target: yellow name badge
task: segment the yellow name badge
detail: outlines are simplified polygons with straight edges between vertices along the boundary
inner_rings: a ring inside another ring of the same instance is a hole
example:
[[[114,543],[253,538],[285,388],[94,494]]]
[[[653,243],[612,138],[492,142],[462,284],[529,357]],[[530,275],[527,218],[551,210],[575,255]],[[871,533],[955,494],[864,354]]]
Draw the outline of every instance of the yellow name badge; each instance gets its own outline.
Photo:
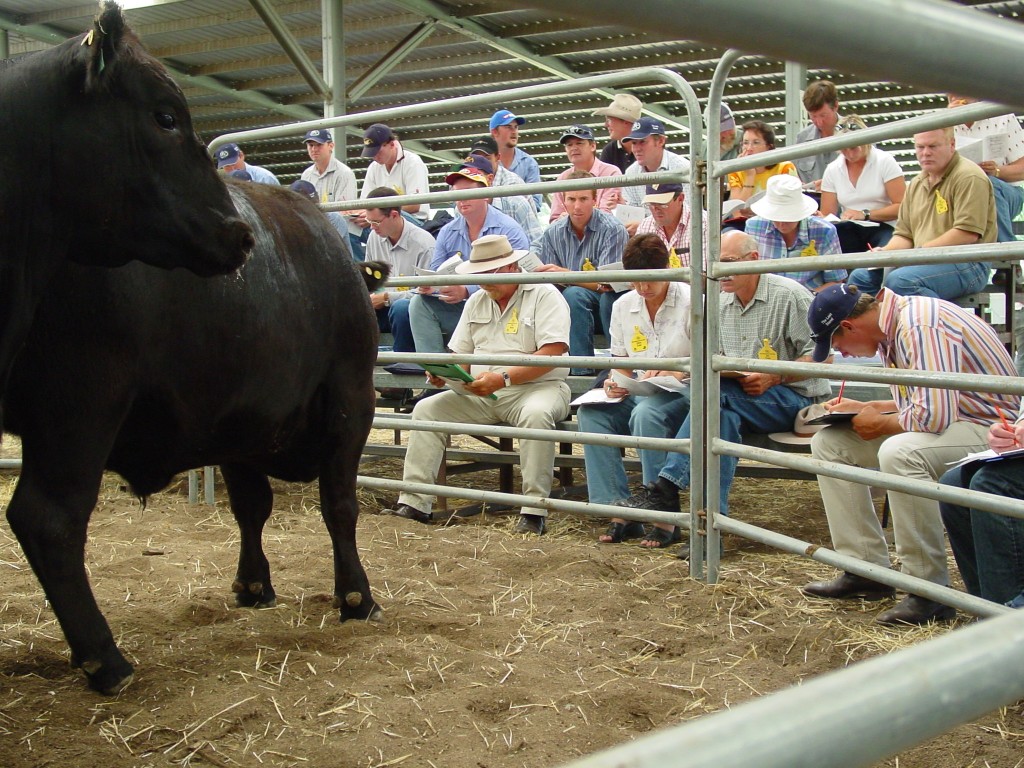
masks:
[[[904,400],[909,399],[909,392],[907,386],[902,384],[897,384],[897,389],[899,397]],[[898,367],[894,364],[890,363],[889,367],[895,369]]]
[[[648,340],[638,326],[634,326],[634,332],[631,338],[631,350],[634,352],[645,352],[648,348]]]
[[[519,329],[519,322],[517,308],[513,307],[511,314],[505,328],[505,334],[517,334]]]
[[[949,210],[948,202],[941,196],[940,192],[936,188],[935,195],[935,212],[938,214],[946,214]]]
[[[596,269],[592,263],[589,258],[586,258],[583,263],[581,267],[581,271],[595,271]]]
[[[800,254],[802,256],[815,256],[819,254],[816,248],[816,241],[812,239],[806,248],[803,249]]]
[[[763,342],[762,346],[758,352],[757,357],[764,360],[778,360],[778,354],[772,347],[769,339],[765,338]]]
[[[672,269],[677,269],[682,267],[682,263],[680,258],[676,252],[674,248],[672,248],[669,254],[669,258],[668,267]]]

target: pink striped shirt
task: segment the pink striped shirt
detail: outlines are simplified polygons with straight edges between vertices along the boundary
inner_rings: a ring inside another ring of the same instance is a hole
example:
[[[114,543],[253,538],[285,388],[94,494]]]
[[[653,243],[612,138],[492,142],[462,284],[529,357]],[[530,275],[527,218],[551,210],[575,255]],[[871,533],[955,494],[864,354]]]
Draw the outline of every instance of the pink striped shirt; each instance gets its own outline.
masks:
[[[878,350],[886,366],[900,369],[986,375],[1017,376],[1014,363],[992,327],[980,317],[947,301],[921,296],[903,297],[884,289],[877,296],[880,303],[879,326],[887,337]],[[988,426],[998,421],[1000,408],[1006,413],[1016,413],[1022,400],[1016,395],[932,388],[910,385],[890,385],[893,397],[899,410],[899,421],[905,431],[942,433],[955,421],[965,421]]]
[[[607,212],[612,212],[617,204],[621,188],[617,187],[597,189],[597,207]],[[594,177],[614,176],[622,175],[622,171],[616,166],[605,162],[595,157],[594,165],[588,170]],[[551,213],[548,221],[552,223],[565,214],[566,210],[564,203],[564,193],[558,192],[552,195]],[[571,166],[558,176],[556,180],[566,180],[569,175],[574,172],[575,168]]]
[[[645,217],[638,226],[636,231],[636,235],[653,233],[658,235],[665,245],[670,251],[674,249],[679,257],[682,267],[690,266],[691,260],[690,250],[691,246],[691,212],[688,201],[684,201],[683,207],[679,223],[669,239],[663,228],[659,226],[652,216]],[[706,250],[707,238],[707,216],[702,218],[703,226],[703,242]]]

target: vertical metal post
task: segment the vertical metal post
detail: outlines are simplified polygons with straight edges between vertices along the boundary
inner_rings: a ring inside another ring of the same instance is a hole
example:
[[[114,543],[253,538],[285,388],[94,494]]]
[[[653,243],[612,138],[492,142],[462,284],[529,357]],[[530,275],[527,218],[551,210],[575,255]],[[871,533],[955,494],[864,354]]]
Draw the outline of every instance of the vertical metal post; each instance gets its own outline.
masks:
[[[342,0],[322,0],[322,27],[323,73],[331,93],[331,100],[324,103],[324,117],[337,117],[345,115],[347,97],[343,13]],[[336,145],[340,143],[342,147],[341,154],[344,158],[344,133],[340,137],[336,137]]]
[[[199,478],[197,470],[190,470],[187,475],[188,479],[188,500],[190,504],[194,504],[198,503],[198,480]]]
[[[805,121],[805,115],[802,103],[802,92],[806,84],[806,66],[796,62],[786,62],[785,67],[785,111],[786,119],[785,128],[786,146],[792,146],[798,131],[802,128]]]
[[[204,466],[204,491],[206,504],[212,506],[215,504],[215,482],[216,466]]]

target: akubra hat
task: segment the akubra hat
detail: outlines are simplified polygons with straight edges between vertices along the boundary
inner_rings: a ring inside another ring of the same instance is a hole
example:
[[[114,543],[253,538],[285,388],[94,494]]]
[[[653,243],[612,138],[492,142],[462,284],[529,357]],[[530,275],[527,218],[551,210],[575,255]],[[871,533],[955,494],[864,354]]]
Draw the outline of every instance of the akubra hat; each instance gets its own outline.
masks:
[[[493,271],[499,268],[518,261],[530,251],[524,250],[514,250],[506,235],[487,235],[473,241],[469,260],[457,266],[455,270],[457,274],[476,274]]]
[[[797,177],[784,174],[768,178],[765,196],[750,205],[755,214],[771,221],[790,222],[802,221],[818,209],[818,202],[803,193],[803,185]]]

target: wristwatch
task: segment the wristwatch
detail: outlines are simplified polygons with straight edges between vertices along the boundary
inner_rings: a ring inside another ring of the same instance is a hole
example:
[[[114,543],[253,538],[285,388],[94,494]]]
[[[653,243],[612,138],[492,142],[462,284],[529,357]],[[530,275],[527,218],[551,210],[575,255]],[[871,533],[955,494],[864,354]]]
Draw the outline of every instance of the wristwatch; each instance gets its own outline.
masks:
[[[862,213],[864,214],[864,221],[870,221],[870,211],[867,209],[863,209]]]
[[[501,371],[501,375],[503,379],[505,387],[509,387],[513,385],[512,384],[510,376],[507,371]]]

